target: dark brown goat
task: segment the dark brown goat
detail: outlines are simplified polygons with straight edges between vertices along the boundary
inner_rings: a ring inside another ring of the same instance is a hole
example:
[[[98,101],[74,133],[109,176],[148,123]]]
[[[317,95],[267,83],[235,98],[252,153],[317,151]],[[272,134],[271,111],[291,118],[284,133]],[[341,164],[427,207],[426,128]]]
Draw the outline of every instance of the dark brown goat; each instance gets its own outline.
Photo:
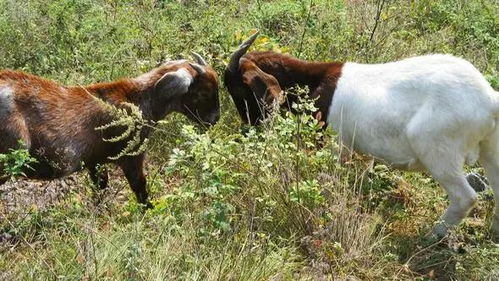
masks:
[[[268,106],[275,100],[280,102],[285,108],[292,104],[297,98],[296,96],[287,96],[285,101],[282,97],[282,91],[296,86],[308,86],[310,98],[316,99],[316,106],[319,110],[313,115],[325,122],[328,115],[328,109],[331,103],[337,80],[340,76],[343,63],[329,62],[312,62],[299,60],[290,56],[272,52],[246,52],[259,34],[255,33],[234,52],[225,71],[224,82],[230,94],[243,121],[252,125],[258,124],[268,112]]]
[[[28,178],[48,180],[62,177],[84,168],[88,169],[92,180],[97,187],[104,188],[108,184],[107,171],[98,171],[97,167],[102,163],[115,162],[122,169],[139,202],[150,206],[146,189],[146,180],[143,170],[144,154],[123,157],[113,162],[108,158],[115,156],[126,147],[130,138],[114,143],[103,141],[123,134],[125,127],[115,127],[102,130],[94,129],[114,121],[113,117],[103,102],[111,104],[120,108],[126,103],[134,104],[140,109],[145,120],[154,122],[164,118],[168,113],[179,112],[199,123],[209,125],[216,123],[219,117],[219,105],[217,76],[213,69],[205,63],[203,59],[195,54],[198,63],[191,63],[185,60],[169,62],[139,77],[107,83],[96,84],[85,87],[76,86],[68,87],[25,73],[5,70],[0,73],[0,153],[6,153],[11,149],[17,149],[21,140],[38,162],[24,172]],[[140,136],[142,140],[148,136],[150,129],[142,129]],[[8,179],[2,176],[3,167],[0,166],[0,185]]]

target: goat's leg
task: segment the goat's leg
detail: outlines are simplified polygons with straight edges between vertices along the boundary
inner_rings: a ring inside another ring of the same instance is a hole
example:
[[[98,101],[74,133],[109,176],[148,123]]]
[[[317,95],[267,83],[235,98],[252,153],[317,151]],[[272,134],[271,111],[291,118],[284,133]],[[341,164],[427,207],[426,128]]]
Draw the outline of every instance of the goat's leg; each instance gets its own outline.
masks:
[[[8,177],[4,175],[4,169],[3,164],[0,163],[0,185],[2,185],[6,182],[8,181]]]
[[[490,139],[482,142],[480,148],[480,163],[484,168],[486,176],[494,193],[495,203],[494,215],[493,215],[491,227],[492,234],[492,238],[494,242],[499,243],[499,130],[497,130]]]
[[[419,160],[438,183],[444,188],[448,195],[449,201],[449,206],[438,222],[434,227],[432,233],[439,238],[444,237],[450,228],[460,223],[463,218],[465,218],[470,210],[476,202],[478,196],[472,187],[470,186],[465,177],[463,168],[464,164],[464,156],[459,154],[461,145],[452,140],[437,136],[421,136],[412,140],[411,145]]]
[[[99,167],[96,165],[92,165],[88,167],[90,177],[94,185],[94,187],[99,188],[97,189],[102,190],[106,188],[108,184],[108,172],[106,168],[102,166],[103,167]]]
[[[441,237],[445,236],[449,228],[458,224],[466,217],[468,213],[477,201],[477,195],[473,188],[468,183],[464,175],[455,175],[451,176],[444,176],[436,177],[437,180],[447,192],[450,201],[449,206],[437,224],[433,227],[433,234],[440,238]]]
[[[464,157],[452,152],[460,151],[456,149],[442,149],[436,145],[433,146],[423,153],[421,153],[419,159],[433,177],[445,190],[448,195],[449,205],[437,224],[434,227],[432,231],[435,236],[439,238],[444,237],[449,229],[454,226],[459,224],[467,215],[476,202],[478,195],[469,184],[466,179],[463,168],[464,164]]]
[[[435,115],[434,109],[438,108],[430,104],[419,111],[408,124],[406,134],[415,157],[447,192],[449,200],[449,205],[439,222],[433,227],[433,234],[438,237],[443,237],[447,233],[448,229],[460,223],[477,201],[477,194],[467,181],[464,175],[464,169],[466,149],[468,138],[471,138],[478,133],[471,129],[463,132],[458,122],[454,123],[448,123],[450,117],[445,115]],[[455,137],[456,132],[461,132],[464,134],[459,138]],[[430,120],[428,116],[432,116]],[[475,127],[479,128],[479,124]]]
[[[140,154],[140,156],[128,158],[122,161],[120,165],[130,185],[136,196],[138,202],[145,205],[148,208],[153,208],[152,204],[148,200],[148,194],[146,188],[146,178],[143,169],[144,156]]]
[[[440,238],[446,235],[447,231],[452,227],[460,223],[467,215],[476,202],[478,195],[469,184],[466,179],[463,168],[464,164],[464,157],[454,153],[457,149],[442,149],[435,145],[421,153],[419,159],[433,177],[445,190],[448,195],[449,201],[449,206],[433,229],[433,233],[436,237]]]

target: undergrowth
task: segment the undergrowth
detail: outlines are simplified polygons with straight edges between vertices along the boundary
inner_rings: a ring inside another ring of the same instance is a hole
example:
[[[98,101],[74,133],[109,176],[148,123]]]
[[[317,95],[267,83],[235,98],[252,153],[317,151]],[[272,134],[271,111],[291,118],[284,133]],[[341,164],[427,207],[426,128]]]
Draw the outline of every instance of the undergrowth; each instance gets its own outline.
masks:
[[[427,175],[397,172],[357,155],[344,159],[331,131],[306,114],[313,108],[312,101],[304,100],[294,106],[299,114],[283,113],[271,116],[262,126],[242,129],[231,99],[221,87],[222,119],[208,132],[195,127],[178,115],[169,116],[155,131],[148,144],[148,185],[155,207],[143,214],[122,177],[114,177],[104,199],[97,205],[87,176],[81,173],[79,180],[83,187],[46,209],[27,206],[19,211],[0,215],[0,279],[11,280],[414,280],[496,280],[499,276],[499,248],[489,241],[488,230],[493,207],[490,190],[482,194],[478,205],[466,220],[441,243],[427,242],[426,235],[447,205],[446,196]],[[471,1],[381,1],[326,0],[306,1],[108,1],[88,0],[80,1],[0,0],[0,67],[23,70],[68,84],[83,84],[139,75],[169,58],[187,57],[190,50],[200,52],[220,75],[233,51],[256,28],[262,34],[253,46],[257,50],[273,50],[312,60],[329,60],[377,63],[428,53],[449,53],[466,58],[478,67],[496,89],[499,85],[498,73],[499,53],[499,4],[497,0]],[[30,160],[22,151],[12,161]]]

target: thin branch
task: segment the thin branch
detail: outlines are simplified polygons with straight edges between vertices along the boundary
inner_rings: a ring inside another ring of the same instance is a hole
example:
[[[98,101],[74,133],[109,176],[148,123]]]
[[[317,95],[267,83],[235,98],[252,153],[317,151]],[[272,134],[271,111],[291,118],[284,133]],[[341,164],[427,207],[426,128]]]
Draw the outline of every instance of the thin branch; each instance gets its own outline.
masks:
[[[369,41],[372,42],[374,37],[374,35],[379,24],[382,11],[384,7],[386,0],[379,0],[377,6],[376,16],[374,26],[371,32]]]
[[[300,58],[303,48],[303,44],[305,35],[307,30],[307,28],[306,26],[309,21],[311,16],[311,12],[313,4],[313,0],[310,0],[309,8],[307,16],[305,22],[301,38],[300,42],[299,49],[297,56],[299,58]]]

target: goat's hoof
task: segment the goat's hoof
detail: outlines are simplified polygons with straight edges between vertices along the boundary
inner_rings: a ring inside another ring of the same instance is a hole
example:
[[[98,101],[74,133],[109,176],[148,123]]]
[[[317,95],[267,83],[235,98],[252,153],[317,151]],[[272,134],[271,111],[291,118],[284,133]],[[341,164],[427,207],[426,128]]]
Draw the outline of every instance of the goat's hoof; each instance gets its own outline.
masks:
[[[430,234],[435,241],[441,240],[447,235],[449,228],[444,222],[438,222],[432,229],[431,234]]]
[[[477,192],[482,192],[486,190],[489,187],[487,179],[483,176],[479,174],[473,172],[466,174],[466,179],[472,188]]]
[[[496,244],[499,244],[499,234],[492,234],[491,241]]]
[[[432,247],[436,247],[438,248],[443,246],[445,247],[447,239],[447,235],[442,236],[436,234],[432,231],[431,231],[426,233],[426,234],[419,238],[419,241],[417,242],[418,246],[423,248]]]
[[[448,229],[448,227],[441,223],[439,223],[433,227],[432,231],[432,235],[438,239],[444,238],[447,233]]]
[[[140,202],[140,203],[144,210],[153,209],[154,207],[154,206],[151,202],[147,201],[145,202]]]

